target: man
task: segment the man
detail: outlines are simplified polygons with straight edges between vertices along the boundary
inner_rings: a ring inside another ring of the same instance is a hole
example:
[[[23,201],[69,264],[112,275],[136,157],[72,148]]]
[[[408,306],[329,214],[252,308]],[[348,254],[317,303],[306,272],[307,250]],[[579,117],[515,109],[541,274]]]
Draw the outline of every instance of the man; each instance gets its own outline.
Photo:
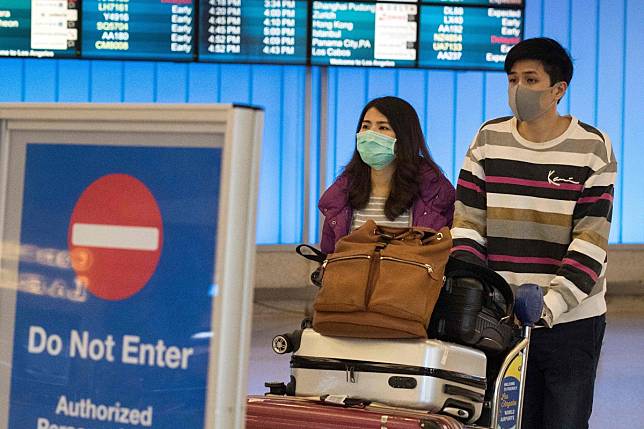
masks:
[[[506,57],[505,68],[509,83],[509,103],[514,116],[495,119],[483,124],[469,148],[459,177],[452,235],[454,239],[452,256],[485,265],[501,274],[513,287],[529,282],[537,284],[544,289],[544,311],[540,328],[533,330],[530,349],[523,410],[522,429],[587,429],[592,409],[594,383],[605,326],[606,253],[612,212],[613,190],[617,167],[610,140],[606,134],[572,116],[558,115],[557,105],[569,86],[573,72],[572,60],[560,44],[550,38],[536,38],[523,41],[512,48]]]

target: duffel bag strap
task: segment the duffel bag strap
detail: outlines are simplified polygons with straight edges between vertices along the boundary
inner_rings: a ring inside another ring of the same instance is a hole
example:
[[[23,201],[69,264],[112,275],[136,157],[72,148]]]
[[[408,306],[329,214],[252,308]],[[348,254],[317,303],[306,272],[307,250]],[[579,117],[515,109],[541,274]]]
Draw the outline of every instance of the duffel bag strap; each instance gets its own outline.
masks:
[[[327,254],[319,250],[314,247],[307,244],[301,244],[296,247],[296,253],[305,258],[322,264],[326,258]],[[307,249],[310,253],[304,253],[303,249]]]
[[[427,229],[421,230],[412,227],[406,228],[399,228],[401,231],[396,231],[394,227],[388,227],[389,231],[377,228],[376,232],[384,243],[388,243],[394,240],[419,239],[423,245],[425,245],[434,240],[441,240],[444,235],[442,231],[438,232]]]
[[[435,240],[439,241],[443,239],[444,235],[443,236],[443,232],[436,232],[432,234],[433,233],[426,232],[424,236],[423,236],[421,240],[424,245],[428,244],[430,242]]]

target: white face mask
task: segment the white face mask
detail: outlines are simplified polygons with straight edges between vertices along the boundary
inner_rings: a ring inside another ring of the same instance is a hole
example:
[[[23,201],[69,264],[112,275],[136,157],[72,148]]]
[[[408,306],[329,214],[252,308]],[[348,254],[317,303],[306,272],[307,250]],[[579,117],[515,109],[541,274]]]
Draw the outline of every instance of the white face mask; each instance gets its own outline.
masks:
[[[551,106],[557,102],[557,98],[548,99],[548,95],[557,84],[542,90],[534,90],[519,84],[510,86],[508,91],[509,105],[515,117],[520,121],[530,121],[536,119],[545,113]]]

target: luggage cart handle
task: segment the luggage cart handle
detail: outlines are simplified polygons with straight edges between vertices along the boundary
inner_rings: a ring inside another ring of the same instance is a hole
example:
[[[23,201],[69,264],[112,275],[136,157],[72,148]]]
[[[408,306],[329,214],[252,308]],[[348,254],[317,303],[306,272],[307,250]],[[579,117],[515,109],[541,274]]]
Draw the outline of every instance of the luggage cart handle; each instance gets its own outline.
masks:
[[[514,308],[515,314],[522,325],[533,327],[536,322],[538,322],[541,317],[543,309],[543,292],[542,288],[535,284],[523,284],[516,290],[515,297],[515,304]]]

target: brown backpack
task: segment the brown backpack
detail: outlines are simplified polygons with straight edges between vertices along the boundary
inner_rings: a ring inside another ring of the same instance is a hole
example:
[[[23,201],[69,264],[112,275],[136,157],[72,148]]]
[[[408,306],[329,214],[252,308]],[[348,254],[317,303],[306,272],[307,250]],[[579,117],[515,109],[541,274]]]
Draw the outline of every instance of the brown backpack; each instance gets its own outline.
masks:
[[[368,338],[427,338],[426,329],[443,283],[444,272],[452,242],[448,227],[444,227],[438,232],[431,229],[418,227],[406,228],[382,227],[369,220],[365,224],[337,242],[335,252],[328,255],[321,268],[322,286],[314,302],[313,328],[323,335]]]

